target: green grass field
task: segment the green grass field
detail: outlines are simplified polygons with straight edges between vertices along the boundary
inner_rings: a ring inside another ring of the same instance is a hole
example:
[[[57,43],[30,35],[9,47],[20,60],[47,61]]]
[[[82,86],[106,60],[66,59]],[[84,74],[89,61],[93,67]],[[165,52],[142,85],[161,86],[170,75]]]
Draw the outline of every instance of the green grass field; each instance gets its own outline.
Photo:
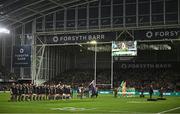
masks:
[[[180,97],[167,97],[166,96],[167,100],[161,101],[147,101],[147,98],[132,97],[126,98],[123,97],[113,98],[113,95],[101,95],[96,99],[97,98],[92,98],[78,99],[76,98],[68,100],[50,101],[39,101],[19,102],[8,102],[10,95],[7,93],[0,93],[0,113],[137,113],[135,114],[142,113],[180,113]]]

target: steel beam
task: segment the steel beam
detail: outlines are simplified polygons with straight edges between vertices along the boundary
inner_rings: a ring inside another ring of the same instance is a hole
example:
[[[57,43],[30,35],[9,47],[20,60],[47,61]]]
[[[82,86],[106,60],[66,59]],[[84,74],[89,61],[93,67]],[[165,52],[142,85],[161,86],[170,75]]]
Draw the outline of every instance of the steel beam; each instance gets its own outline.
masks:
[[[165,0],[163,0],[163,22],[165,26],[166,22],[166,5],[165,7],[166,3],[165,5]]]
[[[81,3],[79,3],[65,8],[70,8],[74,7],[85,4],[90,3],[95,1],[99,1],[97,0],[92,0],[87,2]],[[52,11],[44,15],[45,16],[53,13],[56,12],[64,10],[65,9],[59,9],[55,11]],[[37,14],[33,14],[28,16],[27,16],[19,20],[19,21],[23,21],[24,20]],[[57,8],[59,6],[54,6],[56,7],[52,7],[38,12],[44,12],[54,8]],[[16,22],[12,23],[9,25],[8,26],[14,25]],[[34,19],[24,22],[26,23],[30,22]],[[35,18],[39,18],[43,16],[38,16]],[[70,3],[65,3],[67,4],[62,4],[65,5]],[[15,26],[15,28],[16,28],[16,27]]]
[[[110,13],[111,11],[110,18],[110,25],[112,29],[113,27],[113,0],[111,0],[111,9]]]
[[[58,6],[63,7],[61,8],[65,8],[66,7],[53,0],[47,0],[57,5]]]
[[[38,32],[35,34],[42,35],[48,35],[61,34],[68,33],[66,34],[75,33],[79,33],[94,32],[107,32],[112,31],[116,32],[117,31],[122,31],[126,29],[124,28],[123,28],[115,27],[117,28],[113,27],[115,28],[110,29],[112,28],[106,28],[96,29],[92,29],[76,30],[72,30],[56,31],[52,31],[42,32]],[[149,30],[149,28],[154,29],[161,29],[165,27],[168,28],[176,28],[180,27],[180,25],[178,24],[173,24],[171,25],[161,25],[151,26],[135,27],[126,27],[127,30],[143,30],[141,29],[145,30]]]
[[[98,26],[100,30],[101,27],[101,0],[99,0],[98,11]]]
[[[178,24],[180,24],[180,0],[178,0]]]
[[[136,0],[136,25],[138,28],[139,24],[139,16],[138,18],[139,14],[138,11],[139,13],[139,2],[140,1]]]
[[[9,20],[14,22],[23,24],[23,22],[18,20],[11,17],[5,16],[0,17],[5,19],[0,20],[0,21]]]
[[[152,1],[150,0],[150,26],[152,26]]]
[[[87,12],[86,19],[86,26],[88,30],[89,28],[89,4],[88,2],[86,9],[86,14]]]
[[[30,8],[24,8],[26,9],[33,12],[37,14],[39,14],[43,16],[44,14],[40,12]]]
[[[125,0],[123,0],[123,27],[125,27],[126,23],[126,13],[125,15],[126,11],[126,5]]]
[[[13,11],[12,11],[6,15],[12,14],[18,11],[28,7],[39,3],[45,1],[43,0],[37,0],[37,1],[30,4],[24,6]]]

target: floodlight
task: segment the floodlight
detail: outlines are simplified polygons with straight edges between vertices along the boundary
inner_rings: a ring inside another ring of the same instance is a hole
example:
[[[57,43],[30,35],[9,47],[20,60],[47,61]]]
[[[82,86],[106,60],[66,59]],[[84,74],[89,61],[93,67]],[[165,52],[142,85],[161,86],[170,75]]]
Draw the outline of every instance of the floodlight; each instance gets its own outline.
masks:
[[[89,43],[94,45],[97,44],[97,41],[94,40]]]
[[[0,33],[2,33],[9,34],[10,32],[11,31],[5,28],[0,28]]]

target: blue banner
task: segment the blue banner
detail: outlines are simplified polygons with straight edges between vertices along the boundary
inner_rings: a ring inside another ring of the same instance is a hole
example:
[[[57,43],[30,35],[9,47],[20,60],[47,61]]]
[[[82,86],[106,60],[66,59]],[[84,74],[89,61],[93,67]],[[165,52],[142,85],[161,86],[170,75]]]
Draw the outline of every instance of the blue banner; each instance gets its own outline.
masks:
[[[13,51],[13,67],[30,67],[31,63],[31,46],[14,46]]]

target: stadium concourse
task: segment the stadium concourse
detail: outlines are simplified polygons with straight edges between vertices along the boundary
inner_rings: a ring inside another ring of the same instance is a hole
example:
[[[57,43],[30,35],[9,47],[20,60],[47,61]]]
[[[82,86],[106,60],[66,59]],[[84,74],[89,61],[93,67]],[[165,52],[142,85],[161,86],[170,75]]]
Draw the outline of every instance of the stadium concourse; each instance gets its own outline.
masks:
[[[53,113],[66,112],[89,113],[167,113],[180,113],[180,106],[179,102],[180,92],[180,0],[1,0],[0,3],[0,113],[7,113],[11,112],[20,113],[42,113],[46,112]],[[31,108],[36,110],[28,110]]]

